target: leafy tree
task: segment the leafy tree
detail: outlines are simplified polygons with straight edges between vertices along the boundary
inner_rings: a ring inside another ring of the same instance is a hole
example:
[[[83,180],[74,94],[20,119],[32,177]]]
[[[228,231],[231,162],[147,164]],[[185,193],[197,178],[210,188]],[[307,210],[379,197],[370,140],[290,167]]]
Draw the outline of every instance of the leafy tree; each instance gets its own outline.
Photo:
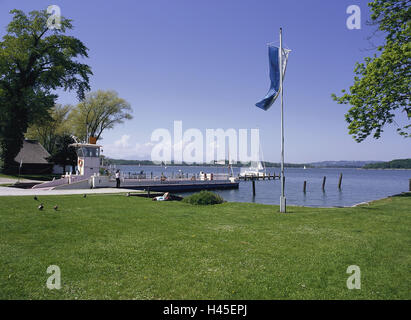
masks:
[[[369,4],[372,10],[371,23],[378,26],[378,30],[385,34],[385,43],[377,48],[380,54],[365,58],[365,62],[356,64],[354,82],[347,94],[344,89],[341,98],[333,94],[334,100],[341,104],[348,104],[352,105],[345,117],[348,124],[349,132],[357,142],[361,142],[372,134],[374,138],[378,139],[383,131],[384,125],[394,122],[398,125],[397,132],[404,137],[411,137],[411,112],[410,103],[411,81],[411,9],[409,0],[375,0]],[[401,112],[406,113],[406,125],[400,126],[393,118]]]
[[[58,104],[49,110],[49,117],[45,117],[37,120],[29,127],[25,136],[26,138],[38,140],[45,148],[51,155],[55,152],[57,137],[65,135],[71,135],[71,130],[68,124],[68,116],[73,106],[67,105],[63,106]]]
[[[0,44],[0,157],[2,161],[3,169],[11,170],[15,164],[14,159],[21,148],[25,133],[29,125],[44,117],[48,117],[48,110],[54,106],[57,96],[51,92],[59,88],[66,90],[76,90],[78,96],[81,100],[89,89],[89,77],[92,73],[90,67],[74,59],[87,57],[87,49],[81,41],[71,36],[64,35],[72,27],[71,20],[61,17],[61,29],[48,29],[47,23],[48,15],[46,11],[32,11],[27,15],[19,10],[11,10],[13,17],[7,28],[7,32]]]
[[[78,104],[73,110],[70,115],[70,121],[76,136],[77,137],[82,140],[86,140],[87,133],[92,136],[100,139],[102,134],[105,130],[113,128],[115,124],[119,124],[124,122],[124,120],[132,119],[132,109],[127,101],[119,97],[115,91],[110,90],[106,91],[101,90],[87,94],[85,99]]]
[[[48,160],[54,163],[63,167],[63,172],[66,172],[66,166],[71,166],[74,168],[77,164],[77,155],[74,147],[72,147],[69,145],[75,143],[74,139],[69,135],[62,135],[56,137],[55,147],[53,152]]]

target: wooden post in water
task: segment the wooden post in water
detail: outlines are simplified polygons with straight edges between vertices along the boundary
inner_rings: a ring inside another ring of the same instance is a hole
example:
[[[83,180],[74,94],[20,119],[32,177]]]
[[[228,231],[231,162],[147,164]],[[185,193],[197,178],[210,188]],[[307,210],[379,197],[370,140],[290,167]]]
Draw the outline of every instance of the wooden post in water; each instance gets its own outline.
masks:
[[[342,173],[340,173],[338,185],[338,189],[341,189],[342,179]]]
[[[254,198],[256,194],[255,185],[255,180],[253,177],[252,182],[252,186],[253,196]]]
[[[153,172],[151,172],[151,179],[153,179]]]
[[[411,179],[409,179],[409,190],[411,193]]]
[[[147,197],[150,198],[150,187],[148,187],[147,190]]]
[[[303,188],[303,192],[306,193],[306,189],[307,181],[304,181]]]
[[[323,179],[322,186],[322,190],[325,191],[326,176],[324,176]]]

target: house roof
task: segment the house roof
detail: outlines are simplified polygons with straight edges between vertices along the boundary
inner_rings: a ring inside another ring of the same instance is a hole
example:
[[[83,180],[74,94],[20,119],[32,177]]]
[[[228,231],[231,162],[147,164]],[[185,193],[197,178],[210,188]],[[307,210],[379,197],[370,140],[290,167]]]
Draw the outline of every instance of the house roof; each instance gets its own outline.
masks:
[[[14,160],[20,164],[21,159],[23,163],[37,164],[48,164],[47,158],[51,156],[44,147],[36,140],[24,140],[23,145],[20,151]]]

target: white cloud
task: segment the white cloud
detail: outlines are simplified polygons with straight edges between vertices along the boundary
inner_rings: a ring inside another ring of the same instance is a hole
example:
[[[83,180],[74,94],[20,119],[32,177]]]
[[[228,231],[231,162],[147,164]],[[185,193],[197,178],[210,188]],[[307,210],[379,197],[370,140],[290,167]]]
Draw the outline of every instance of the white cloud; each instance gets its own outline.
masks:
[[[118,147],[124,148],[128,148],[130,146],[129,142],[130,136],[128,135],[123,135],[119,140],[115,141],[114,145]]]
[[[103,154],[108,157],[116,159],[143,160],[150,160],[151,156],[151,150],[154,145],[152,142],[140,143],[133,143],[130,135],[124,134],[122,137],[111,144],[104,145],[103,150],[104,150]]]

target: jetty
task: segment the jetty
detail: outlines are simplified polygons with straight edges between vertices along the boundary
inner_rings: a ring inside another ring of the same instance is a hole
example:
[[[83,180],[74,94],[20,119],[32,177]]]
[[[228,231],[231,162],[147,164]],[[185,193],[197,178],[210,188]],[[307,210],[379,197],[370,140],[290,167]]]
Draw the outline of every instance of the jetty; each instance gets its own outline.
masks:
[[[120,185],[118,189],[133,190],[140,190],[166,192],[180,192],[206,190],[221,189],[237,189],[239,186],[239,180],[230,174],[217,174],[201,172],[197,174],[180,174],[176,176],[168,177],[163,174],[154,177],[152,172],[149,176],[142,171],[139,173],[130,173],[121,172],[119,177],[120,181]],[[32,187],[32,189],[52,190],[87,189],[116,188],[117,182],[115,173],[101,165],[100,160],[100,152],[101,146],[95,144],[95,140],[88,143],[77,143],[70,145],[76,148],[78,157],[77,166],[77,174],[67,173],[58,179],[37,184]]]
[[[239,174],[237,178],[240,180],[246,181],[249,180],[271,180],[280,179],[280,174],[278,175],[277,176],[274,172],[273,174],[267,173],[261,173],[258,175],[252,175],[254,174],[248,175],[241,175]]]

